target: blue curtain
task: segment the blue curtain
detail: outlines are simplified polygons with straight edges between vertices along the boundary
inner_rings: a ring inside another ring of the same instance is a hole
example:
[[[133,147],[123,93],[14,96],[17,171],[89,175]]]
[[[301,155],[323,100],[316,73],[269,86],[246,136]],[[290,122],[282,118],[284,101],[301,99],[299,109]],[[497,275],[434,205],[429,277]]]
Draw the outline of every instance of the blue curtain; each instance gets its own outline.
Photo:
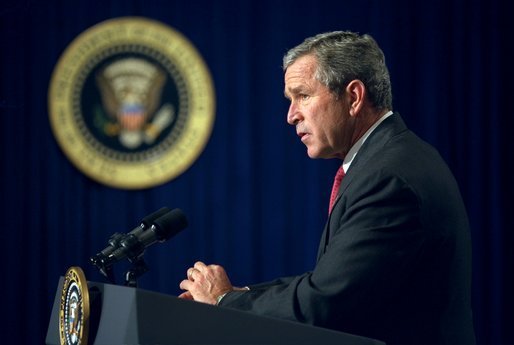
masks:
[[[111,233],[130,231],[147,214],[163,206],[183,208],[189,219],[189,228],[167,243],[150,248],[145,256],[151,270],[139,281],[142,288],[178,295],[178,286],[188,267],[197,260],[225,265],[234,284],[245,284],[284,275],[296,274],[313,268],[318,242],[325,220],[330,189],[337,161],[310,160],[292,128],[286,124],[287,103],[283,96],[282,54],[306,37],[325,31],[347,29],[373,35],[385,52],[393,81],[394,107],[417,134],[438,148],[457,177],[469,212],[473,242],[473,303],[476,334],[480,344],[514,344],[513,257],[513,218],[510,198],[514,194],[510,102],[513,58],[511,48],[513,27],[507,4],[499,0],[368,1],[185,1],[132,0],[122,1],[7,1],[0,4],[0,145],[2,166],[1,193],[1,275],[3,325],[2,343],[34,344],[43,342],[59,277],[72,265],[82,266],[89,280],[103,281],[101,275],[87,262],[89,257],[104,247]],[[88,28],[104,20],[123,16],[142,16],[161,21],[179,30],[195,44],[211,70],[216,90],[216,122],[208,144],[198,160],[180,177],[155,188],[132,191],[109,188],[86,177],[65,158],[50,129],[46,98],[51,74],[61,53],[74,38]]]

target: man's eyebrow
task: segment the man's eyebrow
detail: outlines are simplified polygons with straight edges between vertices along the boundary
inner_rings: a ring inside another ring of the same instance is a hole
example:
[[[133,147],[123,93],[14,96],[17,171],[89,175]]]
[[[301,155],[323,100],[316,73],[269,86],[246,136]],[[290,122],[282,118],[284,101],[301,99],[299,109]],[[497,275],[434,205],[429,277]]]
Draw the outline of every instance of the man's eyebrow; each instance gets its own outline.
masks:
[[[284,90],[284,96],[288,99],[292,98],[288,95],[295,95],[304,92],[304,87],[302,86],[297,86],[295,87],[294,87],[287,89]]]

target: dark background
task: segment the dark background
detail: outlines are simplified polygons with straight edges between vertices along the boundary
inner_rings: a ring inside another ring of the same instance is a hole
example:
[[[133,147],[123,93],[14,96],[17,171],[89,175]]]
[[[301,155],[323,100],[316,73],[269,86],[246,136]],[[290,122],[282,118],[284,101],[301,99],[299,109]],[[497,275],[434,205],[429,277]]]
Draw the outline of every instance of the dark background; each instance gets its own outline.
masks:
[[[493,0],[379,1],[201,1],[189,0],[167,1],[138,0],[116,1],[8,1],[0,4],[0,145],[2,166],[1,191],[1,275],[2,343],[34,344],[43,342],[59,277],[72,265],[82,266],[89,280],[103,280],[87,259],[106,245],[107,238],[114,232],[126,232],[135,227],[143,216],[163,206],[183,208],[191,226],[168,243],[152,247],[145,256],[152,269],[139,281],[142,288],[176,295],[187,268],[197,260],[225,265],[234,284],[245,284],[302,272],[313,267],[319,238],[325,221],[330,189],[338,161],[310,160],[294,129],[286,124],[287,103],[283,96],[282,55],[306,37],[325,31],[347,29],[373,35],[384,50],[392,78],[395,110],[400,112],[411,129],[439,150],[458,179],[469,214],[473,241],[473,305],[476,335],[480,344],[514,344],[513,233],[511,197],[514,192],[512,146],[512,17],[506,1]],[[96,23],[119,16],[143,16],[164,22],[187,36],[202,54],[212,73],[216,91],[216,119],[211,139],[199,159],[183,175],[159,187],[136,191],[119,190],[96,183],[77,170],[63,154],[50,129],[47,106],[47,93],[51,74],[60,55],[74,38]]]

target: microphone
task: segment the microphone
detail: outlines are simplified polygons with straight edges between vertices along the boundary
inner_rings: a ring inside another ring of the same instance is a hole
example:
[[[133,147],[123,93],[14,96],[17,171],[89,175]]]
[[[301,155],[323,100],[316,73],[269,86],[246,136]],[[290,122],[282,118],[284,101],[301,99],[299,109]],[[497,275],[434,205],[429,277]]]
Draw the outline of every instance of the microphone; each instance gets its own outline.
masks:
[[[135,235],[133,236],[138,236],[144,231],[148,229],[152,226],[153,222],[170,211],[168,207],[162,207],[162,208],[150,214],[143,218],[139,226],[135,228],[127,234],[115,233],[109,238],[108,242],[109,246],[104,249],[100,252],[94,256],[90,258],[91,263],[101,269],[106,265],[102,262],[110,255],[119,247],[121,242],[128,236]]]
[[[137,231],[128,235],[120,241],[119,246],[106,257],[102,262],[103,267],[108,267],[121,260],[127,258],[130,262],[134,262],[138,260],[147,248],[157,242],[164,242],[174,236],[187,227],[188,223],[185,214],[179,209],[174,209],[155,219],[149,229],[142,231]]]

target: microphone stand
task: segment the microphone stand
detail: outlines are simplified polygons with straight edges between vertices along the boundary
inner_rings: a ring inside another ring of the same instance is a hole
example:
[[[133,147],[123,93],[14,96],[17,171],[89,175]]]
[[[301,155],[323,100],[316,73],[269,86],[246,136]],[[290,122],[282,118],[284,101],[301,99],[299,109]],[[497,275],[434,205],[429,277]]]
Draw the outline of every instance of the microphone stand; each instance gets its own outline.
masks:
[[[137,280],[138,278],[149,270],[148,266],[144,260],[143,256],[141,255],[136,259],[132,261],[132,265],[131,269],[128,270],[125,275],[125,285],[129,287],[132,287],[137,288]]]

